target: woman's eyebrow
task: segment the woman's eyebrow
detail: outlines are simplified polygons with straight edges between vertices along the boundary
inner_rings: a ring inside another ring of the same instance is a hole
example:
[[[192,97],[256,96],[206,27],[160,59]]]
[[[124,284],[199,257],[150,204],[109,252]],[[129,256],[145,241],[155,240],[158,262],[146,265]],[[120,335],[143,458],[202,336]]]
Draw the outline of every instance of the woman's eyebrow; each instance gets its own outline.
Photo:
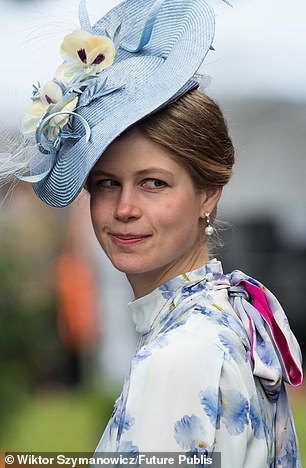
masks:
[[[144,176],[153,173],[158,173],[170,176],[173,176],[173,173],[165,169],[159,167],[155,167],[154,166],[141,170],[137,171],[136,174]]]
[[[163,174],[167,176],[173,176],[173,173],[165,169],[157,167],[153,167],[146,168],[135,172],[135,175],[140,176],[145,176],[150,174],[155,173]],[[118,177],[118,174],[113,174],[113,173],[102,170],[96,169],[91,172],[91,176],[97,176],[102,175],[108,177],[114,178]]]
[[[112,178],[116,177],[115,174],[109,173],[109,172],[97,169],[95,169],[91,171],[91,176],[95,176],[100,175],[106,176]]]

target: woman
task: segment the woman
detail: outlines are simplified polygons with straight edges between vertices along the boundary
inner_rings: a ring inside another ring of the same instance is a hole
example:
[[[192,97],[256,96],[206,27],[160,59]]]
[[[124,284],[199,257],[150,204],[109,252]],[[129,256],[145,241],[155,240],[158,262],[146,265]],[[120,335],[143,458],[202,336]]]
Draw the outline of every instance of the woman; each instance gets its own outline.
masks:
[[[128,306],[140,337],[129,374],[96,452],[187,452],[192,455],[207,455],[221,451],[222,467],[300,467],[295,431],[283,382],[299,385],[302,378],[299,347],[289,327],[287,319],[275,297],[257,281],[237,270],[226,276],[219,261],[210,259],[209,239],[214,231],[214,221],[222,188],[229,181],[234,161],[234,152],[221,111],[213,101],[200,91],[196,73],[205,56],[212,47],[214,32],[214,14],[205,0],[148,0],[140,5],[139,0],[128,0],[115,8],[91,27],[84,3],[80,4],[81,29],[65,37],[61,50],[64,59],[51,82],[34,90],[33,103],[24,120],[24,134],[34,136],[42,156],[29,159],[30,175],[19,177],[32,183],[37,194],[42,200],[54,206],[65,206],[75,198],[85,184],[90,193],[92,221],[98,240],[115,267],[126,273],[135,293],[135,301]]]
[[[264,317],[251,304],[257,301],[265,303],[266,311],[272,310],[280,325],[284,327],[285,316],[275,298],[259,283],[238,271],[224,276],[221,264],[216,260],[209,261],[208,241],[222,188],[229,179],[234,159],[234,152],[221,111],[211,99],[197,90],[193,90],[157,113],[140,122],[110,145],[91,171],[88,182],[93,226],[98,240],[115,267],[125,272],[137,299],[128,306],[140,337],[130,371],[112,417],[97,448],[97,452],[190,452],[194,454],[222,452],[222,466],[249,467],[282,466],[299,466],[295,434],[282,380],[282,367],[286,365],[278,355],[283,349],[280,337],[275,341],[264,325]],[[293,363],[292,377],[299,379],[298,367]],[[292,350],[296,347],[295,338],[287,336],[292,340]]]

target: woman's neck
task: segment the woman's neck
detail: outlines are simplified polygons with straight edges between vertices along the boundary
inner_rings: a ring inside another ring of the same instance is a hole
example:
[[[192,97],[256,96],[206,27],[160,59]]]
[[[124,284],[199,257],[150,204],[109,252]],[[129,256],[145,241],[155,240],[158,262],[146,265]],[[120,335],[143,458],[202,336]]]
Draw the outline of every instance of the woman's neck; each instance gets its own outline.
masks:
[[[130,282],[132,288],[136,299],[144,296],[148,294],[158,287],[179,275],[196,269],[208,263],[209,259],[207,250],[204,246],[187,258],[182,258],[168,265],[164,265],[160,268],[152,271],[142,272],[135,274],[127,274],[128,281]]]

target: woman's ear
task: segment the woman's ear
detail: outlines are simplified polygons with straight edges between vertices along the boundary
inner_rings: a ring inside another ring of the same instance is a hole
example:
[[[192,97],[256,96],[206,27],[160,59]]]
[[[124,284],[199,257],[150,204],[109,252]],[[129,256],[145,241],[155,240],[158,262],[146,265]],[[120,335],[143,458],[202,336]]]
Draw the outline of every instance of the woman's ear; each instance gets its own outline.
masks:
[[[221,196],[222,191],[222,187],[216,186],[212,187],[208,187],[202,192],[201,211],[201,217],[205,217],[205,213],[211,213],[214,211]]]

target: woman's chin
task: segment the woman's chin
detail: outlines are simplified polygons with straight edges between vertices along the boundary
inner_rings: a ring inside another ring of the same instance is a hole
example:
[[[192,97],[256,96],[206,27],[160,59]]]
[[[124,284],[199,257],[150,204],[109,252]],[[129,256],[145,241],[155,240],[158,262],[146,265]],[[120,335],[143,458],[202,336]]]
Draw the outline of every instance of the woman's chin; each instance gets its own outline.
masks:
[[[150,265],[148,265],[148,263],[143,261],[143,257],[142,259],[136,258],[138,259],[124,258],[110,258],[110,260],[115,268],[120,271],[126,274],[127,275],[132,275],[143,274],[147,272],[151,271]]]

